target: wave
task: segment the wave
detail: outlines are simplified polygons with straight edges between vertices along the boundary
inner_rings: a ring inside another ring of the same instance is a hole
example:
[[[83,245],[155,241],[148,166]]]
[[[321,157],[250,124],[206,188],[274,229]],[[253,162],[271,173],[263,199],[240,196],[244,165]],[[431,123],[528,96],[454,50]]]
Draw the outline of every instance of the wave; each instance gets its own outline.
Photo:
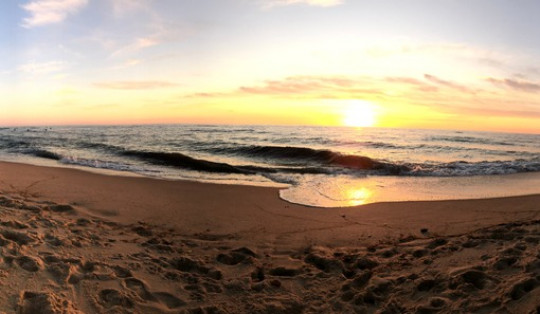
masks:
[[[53,152],[52,152],[46,150],[38,149],[35,149],[27,151],[27,155],[28,154],[38,157],[47,159],[56,160],[58,161],[62,159],[62,156]]]
[[[80,141],[74,143],[74,146],[85,149],[93,149],[106,151],[115,152],[120,151],[123,149],[121,147],[102,143]]]
[[[36,157],[42,158],[59,161],[63,158],[62,156],[56,153],[44,149],[40,149],[34,148],[36,149],[25,149],[21,151],[22,154],[35,156]]]
[[[156,165],[169,166],[190,170],[214,173],[243,174],[248,175],[266,173],[278,173],[317,174],[329,174],[328,170],[318,167],[266,167],[251,165],[235,165],[194,158],[180,153],[170,152],[162,152],[140,151],[129,150],[122,153],[123,156],[134,157]]]
[[[487,161],[477,162],[457,161],[445,163],[405,163],[399,164],[385,162],[358,155],[346,155],[328,150],[320,150],[302,147],[256,146],[247,146],[223,148],[219,148],[219,152],[235,153],[257,158],[299,161],[291,165],[237,165],[192,157],[178,152],[163,152],[136,150],[125,150],[119,147],[106,145],[104,148],[115,150],[114,155],[126,158],[134,158],[149,164],[203,172],[250,175],[291,174],[320,174],[333,175],[337,174],[356,175],[430,176],[442,177],[461,176],[494,175],[530,172],[540,172],[540,158],[524,159],[505,161]],[[93,160],[62,155],[45,149],[38,148],[22,149],[20,153],[57,161],[67,164],[74,164],[96,168],[103,168],[130,171],[135,166],[127,159],[121,161]]]
[[[443,141],[448,142],[467,143],[471,143],[488,145],[507,146],[516,146],[515,143],[499,141],[492,140],[483,138],[468,136],[434,136],[428,139],[431,141]]]
[[[540,172],[540,160],[536,159],[529,160],[497,161],[486,161],[470,163],[465,161],[460,161],[438,164],[421,164],[409,165],[410,171],[403,173],[403,175],[412,176],[431,176],[442,177],[465,176],[492,175],[496,175],[531,172]]]
[[[144,151],[126,150],[121,154],[128,157],[134,157],[157,165],[172,166],[192,170],[219,173],[253,174],[255,172],[250,169],[242,169],[241,167],[235,166],[225,163],[221,163],[209,161],[206,160],[193,158],[183,154],[179,153],[158,152]]]
[[[0,148],[5,149],[24,148],[29,147],[30,145],[30,143],[26,141],[16,139],[2,138],[0,140]]]
[[[350,155],[344,155],[326,150],[317,150],[306,148],[292,147],[282,147],[254,146],[248,149],[252,153],[271,152],[273,158],[300,158],[304,161],[308,159],[314,160],[318,163],[304,166],[273,167],[269,166],[243,165],[234,165],[195,158],[179,153],[140,151],[124,151],[122,155],[139,159],[153,164],[205,172],[252,175],[257,174],[263,175],[284,173],[301,174],[316,174],[383,175],[406,176],[436,176],[440,177],[459,176],[492,175],[532,172],[540,172],[540,160],[536,159],[529,160],[468,162],[460,161],[433,164],[421,163],[395,164],[378,161],[364,156]]]
[[[242,174],[249,175],[261,173],[285,173],[308,174],[328,174],[329,171],[320,167],[266,167],[251,165],[234,165],[195,158],[179,153],[160,152],[129,150],[123,150],[118,147],[114,147],[118,155],[135,158],[147,162],[151,164],[212,173]],[[20,152],[23,154],[58,161],[65,164],[71,164],[95,168],[100,168],[120,170],[125,171],[130,167],[117,162],[104,160],[80,158],[73,156],[64,156],[60,154],[43,149],[27,149]]]
[[[370,158],[366,156],[356,155],[347,155],[329,150],[323,149],[315,149],[304,147],[280,146],[264,146],[254,145],[250,146],[219,148],[212,149],[214,153],[230,153],[254,158],[265,159],[271,159],[285,161],[295,161],[302,165],[316,163],[323,166],[334,166],[359,170],[387,170],[390,172],[399,172],[408,168],[407,167],[379,161]]]
[[[394,144],[382,142],[378,142],[369,141],[361,143],[361,144],[366,146],[375,148],[392,149],[401,149],[406,147]]]
[[[65,156],[43,149],[29,149],[21,152],[26,155],[30,155],[41,158],[53,160],[57,161],[63,164],[80,166],[92,168],[106,169],[120,171],[134,172],[143,173],[147,173],[152,172],[132,165],[120,162],[116,162],[107,160],[93,159],[82,158],[73,156]]]
[[[155,171],[153,171],[132,165],[125,163],[109,161],[110,160],[91,159],[72,157],[62,157],[59,161],[64,164],[81,166],[86,167],[119,171],[139,173],[146,174],[150,174]]]
[[[217,127],[210,125],[201,125],[196,127],[185,129],[186,133],[197,133],[201,132],[206,133],[217,133],[221,134],[225,133],[240,133],[244,132],[247,133],[264,134],[268,134],[269,132],[262,130],[258,130],[251,128],[225,128]]]

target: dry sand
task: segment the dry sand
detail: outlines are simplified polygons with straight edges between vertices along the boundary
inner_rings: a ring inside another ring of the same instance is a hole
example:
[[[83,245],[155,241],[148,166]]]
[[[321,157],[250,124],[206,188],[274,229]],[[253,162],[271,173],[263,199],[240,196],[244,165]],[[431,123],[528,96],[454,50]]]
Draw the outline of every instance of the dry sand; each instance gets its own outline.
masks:
[[[324,313],[328,312],[361,313],[440,313],[459,312],[540,313],[540,195],[481,200],[387,203],[372,204],[354,208],[317,209],[286,203],[278,198],[276,189],[270,188],[208,184],[101,175],[72,169],[41,167],[10,163],[0,163],[0,306],[0,311],[26,313],[124,313]]]

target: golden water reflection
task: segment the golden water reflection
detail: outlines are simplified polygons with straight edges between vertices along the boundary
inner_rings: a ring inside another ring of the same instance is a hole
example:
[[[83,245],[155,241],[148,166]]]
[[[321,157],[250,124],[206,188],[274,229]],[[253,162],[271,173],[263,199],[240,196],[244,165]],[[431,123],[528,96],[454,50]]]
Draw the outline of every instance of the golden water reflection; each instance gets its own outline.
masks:
[[[353,206],[362,205],[368,203],[370,199],[373,195],[373,191],[370,189],[366,187],[362,187],[358,188],[353,186],[345,190],[345,194],[347,197],[348,202],[347,200],[349,206]]]

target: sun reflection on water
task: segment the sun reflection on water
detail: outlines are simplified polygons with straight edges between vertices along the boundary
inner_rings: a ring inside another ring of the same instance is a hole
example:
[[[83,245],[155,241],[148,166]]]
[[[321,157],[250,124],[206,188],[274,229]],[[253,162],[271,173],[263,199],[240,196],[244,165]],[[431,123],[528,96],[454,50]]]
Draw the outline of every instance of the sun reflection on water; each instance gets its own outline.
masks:
[[[353,206],[362,205],[367,203],[372,195],[373,195],[373,191],[365,187],[358,188],[354,187],[352,187],[346,191],[345,190],[349,206]]]

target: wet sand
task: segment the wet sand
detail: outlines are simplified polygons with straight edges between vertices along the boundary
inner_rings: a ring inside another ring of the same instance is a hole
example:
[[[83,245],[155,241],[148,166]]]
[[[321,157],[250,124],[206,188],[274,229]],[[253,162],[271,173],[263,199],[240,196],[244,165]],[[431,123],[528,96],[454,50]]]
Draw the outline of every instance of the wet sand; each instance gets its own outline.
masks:
[[[469,312],[536,313],[540,308],[540,195],[478,200],[380,203],[348,208],[313,208],[288,203],[280,199],[276,188],[222,185],[132,177],[110,176],[71,169],[42,167],[4,162],[0,164],[0,283],[3,293],[0,297],[0,312],[35,313],[36,308],[48,313],[77,312],[206,313],[320,313],[324,312],[395,313],[406,312],[431,313],[457,311]]]

